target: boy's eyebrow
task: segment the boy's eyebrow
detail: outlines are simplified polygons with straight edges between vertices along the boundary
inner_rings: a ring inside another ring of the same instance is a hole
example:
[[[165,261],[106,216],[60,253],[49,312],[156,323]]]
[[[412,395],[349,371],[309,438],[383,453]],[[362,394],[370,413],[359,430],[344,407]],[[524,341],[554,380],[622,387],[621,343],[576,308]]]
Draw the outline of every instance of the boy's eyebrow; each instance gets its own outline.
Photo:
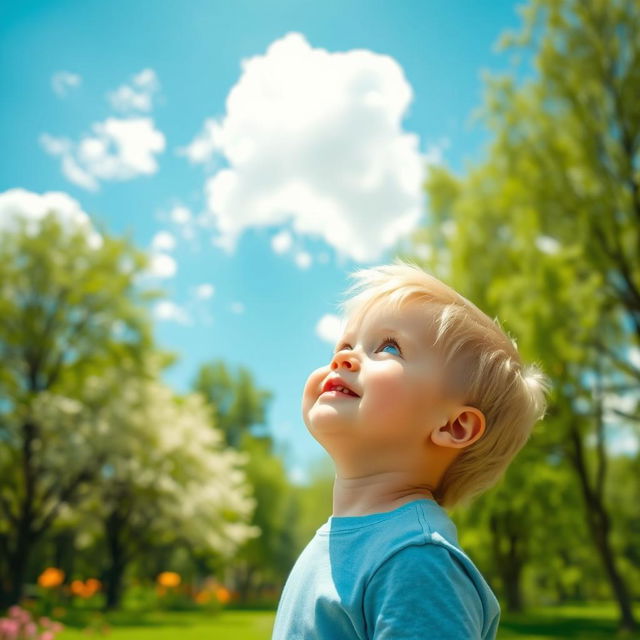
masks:
[[[403,341],[408,341],[413,347],[417,346],[415,340],[410,337],[407,333],[399,329],[388,327],[382,327],[376,330],[380,332],[395,334],[401,336],[402,336]],[[343,336],[336,345],[334,349],[334,354],[338,352],[339,348],[346,340]]]

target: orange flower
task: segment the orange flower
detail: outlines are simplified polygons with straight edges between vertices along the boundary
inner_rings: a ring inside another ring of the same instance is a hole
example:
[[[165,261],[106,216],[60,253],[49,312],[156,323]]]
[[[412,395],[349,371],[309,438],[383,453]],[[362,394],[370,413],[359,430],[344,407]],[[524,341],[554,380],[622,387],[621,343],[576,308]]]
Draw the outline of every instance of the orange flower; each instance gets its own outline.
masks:
[[[102,586],[102,585],[101,581],[95,578],[87,578],[86,583],[87,587],[91,589],[94,593],[100,590]]]
[[[43,587],[46,588],[56,587],[62,583],[64,579],[64,572],[61,570],[53,567],[49,567],[42,572],[38,578],[38,584]]]
[[[95,594],[100,589],[101,585],[100,581],[93,578],[89,578],[84,582],[80,580],[74,580],[71,584],[71,592],[75,595],[84,598],[89,598]]]
[[[222,603],[227,603],[231,598],[231,594],[229,590],[223,586],[217,586],[215,590],[215,594],[217,599]]]
[[[198,593],[197,593],[195,597],[195,601],[199,604],[206,604],[211,599],[211,595],[208,591],[204,590],[203,590]]]
[[[84,593],[84,589],[85,585],[81,580],[73,580],[70,585],[71,592],[73,595],[80,596]]]
[[[179,574],[172,572],[167,571],[159,574],[157,580],[158,584],[164,587],[176,587],[181,583],[181,578]]]

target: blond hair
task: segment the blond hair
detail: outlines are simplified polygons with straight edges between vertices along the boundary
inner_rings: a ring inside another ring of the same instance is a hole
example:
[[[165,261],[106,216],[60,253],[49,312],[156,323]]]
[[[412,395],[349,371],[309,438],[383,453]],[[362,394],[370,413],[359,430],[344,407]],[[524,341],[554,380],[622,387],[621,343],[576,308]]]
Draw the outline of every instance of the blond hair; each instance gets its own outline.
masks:
[[[446,388],[466,405],[473,406],[484,413],[486,428],[482,436],[463,450],[445,472],[433,496],[442,506],[449,507],[468,500],[489,488],[497,482],[513,458],[526,442],[535,423],[545,415],[551,382],[538,365],[523,363],[514,340],[502,329],[497,318],[493,320],[475,305],[443,282],[414,263],[397,258],[394,263],[355,271],[348,276],[355,281],[345,292],[347,299],[339,303],[344,319],[359,321],[374,306],[385,304],[398,311],[407,302],[426,302],[433,313],[425,314],[425,327],[431,329],[432,347],[442,358],[444,382]]]

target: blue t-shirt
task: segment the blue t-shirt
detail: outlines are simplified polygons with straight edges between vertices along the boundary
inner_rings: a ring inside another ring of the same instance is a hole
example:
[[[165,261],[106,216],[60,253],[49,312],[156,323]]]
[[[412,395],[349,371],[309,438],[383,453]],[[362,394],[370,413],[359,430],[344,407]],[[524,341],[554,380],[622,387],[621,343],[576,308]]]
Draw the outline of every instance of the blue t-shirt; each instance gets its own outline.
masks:
[[[444,509],[431,499],[423,498],[406,503],[391,511],[360,516],[331,516],[317,531],[298,558],[287,578],[278,606],[271,640],[482,640],[495,638],[500,615],[498,601],[475,565],[459,547],[455,526]]]

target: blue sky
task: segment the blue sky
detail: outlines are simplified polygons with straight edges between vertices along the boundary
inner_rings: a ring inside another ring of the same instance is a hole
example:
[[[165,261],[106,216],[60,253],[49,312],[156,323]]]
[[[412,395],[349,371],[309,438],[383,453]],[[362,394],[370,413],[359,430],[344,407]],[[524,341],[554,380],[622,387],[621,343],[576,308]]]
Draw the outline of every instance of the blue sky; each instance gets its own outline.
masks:
[[[167,291],[167,299],[154,309],[157,341],[180,354],[180,362],[167,372],[166,380],[180,391],[187,390],[199,364],[216,357],[251,369],[259,385],[274,391],[268,422],[292,479],[303,480],[308,467],[327,455],[307,431],[300,415],[301,394],[307,375],[330,358],[333,315],[351,270],[390,260],[390,241],[403,237],[428,214],[415,180],[415,169],[439,161],[458,173],[481,154],[487,135],[478,124],[471,128],[469,117],[483,97],[481,70],[504,71],[509,57],[492,51],[500,32],[520,26],[515,2],[355,1],[302,2],[298,0],[213,2],[59,0],[46,2],[22,1],[0,5],[0,134],[5,156],[0,171],[0,194],[17,187],[38,194],[62,190],[111,233],[130,233],[137,245],[154,255],[152,276]]]

